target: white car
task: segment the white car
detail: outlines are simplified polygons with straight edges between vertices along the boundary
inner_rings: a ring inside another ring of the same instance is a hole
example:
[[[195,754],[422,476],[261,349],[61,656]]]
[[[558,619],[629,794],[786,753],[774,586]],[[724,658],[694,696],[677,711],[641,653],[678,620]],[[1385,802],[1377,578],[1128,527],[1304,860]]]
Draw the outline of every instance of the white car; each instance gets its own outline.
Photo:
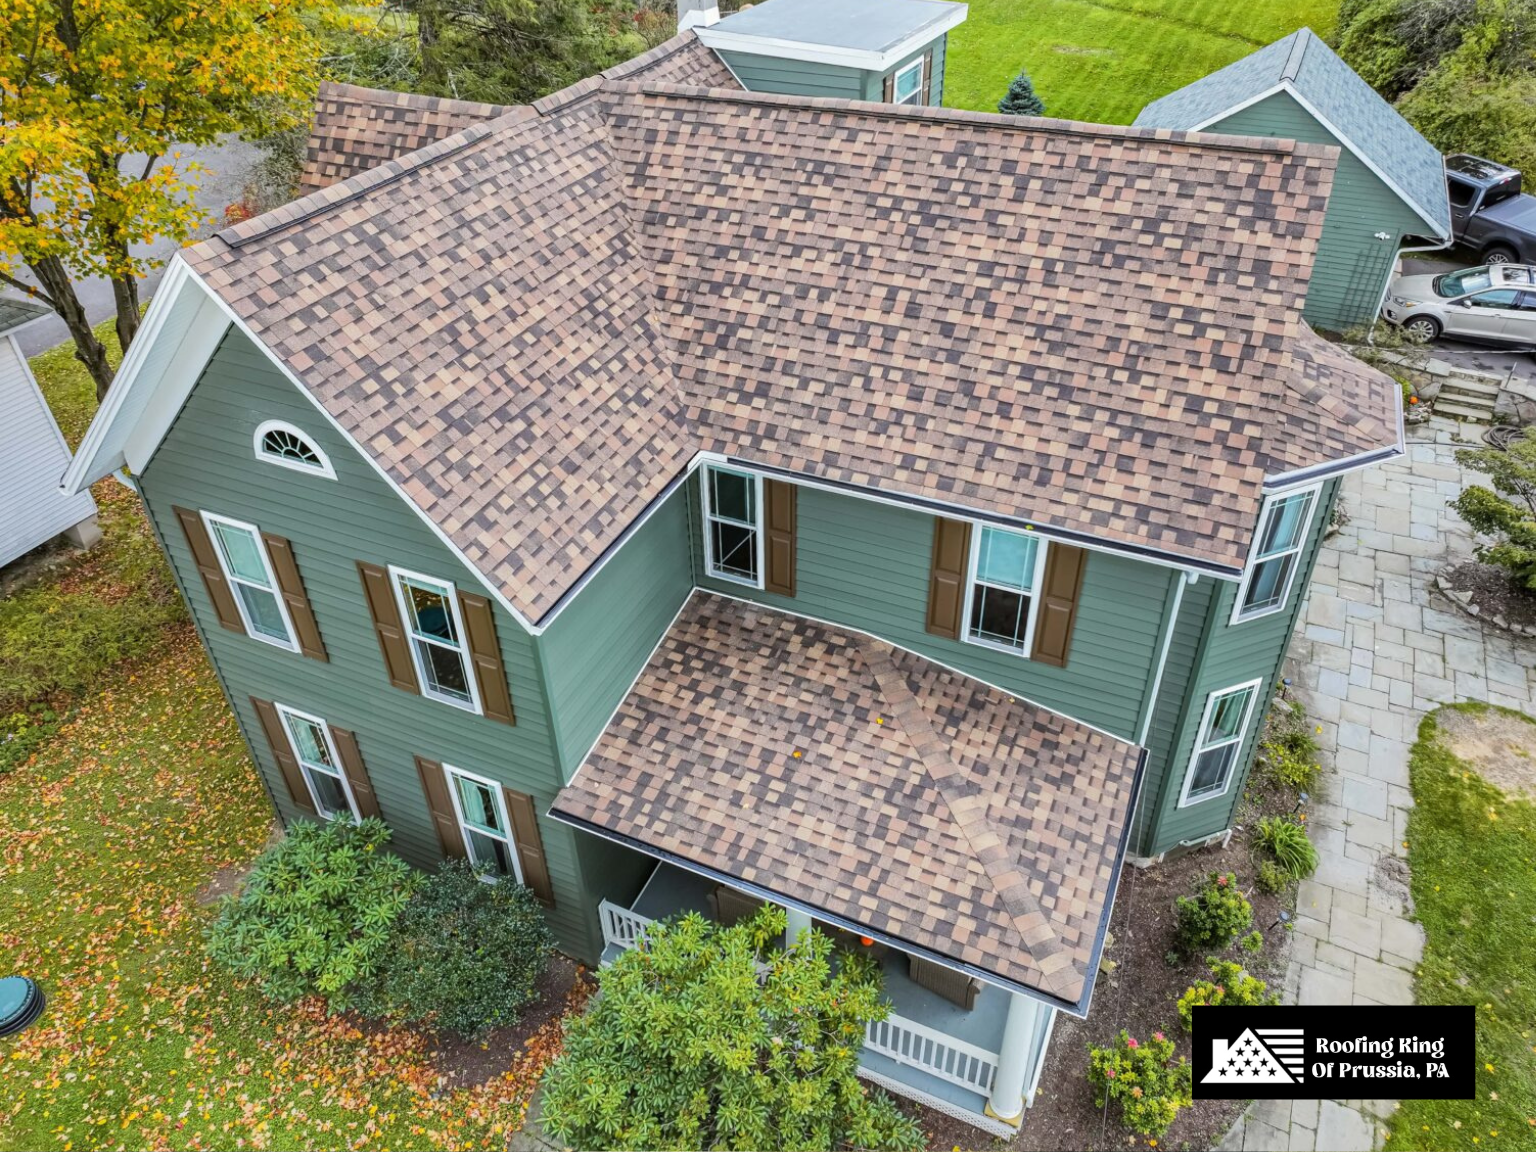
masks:
[[[1444,335],[1477,342],[1511,343],[1536,347],[1536,267],[1506,263],[1472,268],[1444,274],[1400,277],[1392,282],[1382,312],[1384,318],[1420,340],[1428,341]]]

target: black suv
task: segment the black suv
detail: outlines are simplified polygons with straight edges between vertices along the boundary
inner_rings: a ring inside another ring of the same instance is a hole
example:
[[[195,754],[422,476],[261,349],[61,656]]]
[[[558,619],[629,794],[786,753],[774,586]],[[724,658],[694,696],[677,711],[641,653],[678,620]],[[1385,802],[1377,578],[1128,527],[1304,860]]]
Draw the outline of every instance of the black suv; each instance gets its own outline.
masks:
[[[1515,263],[1536,264],[1536,196],[1522,194],[1522,176],[1518,170],[1481,158],[1465,154],[1446,156],[1445,163],[1454,235],[1457,241],[1477,250],[1483,264]]]

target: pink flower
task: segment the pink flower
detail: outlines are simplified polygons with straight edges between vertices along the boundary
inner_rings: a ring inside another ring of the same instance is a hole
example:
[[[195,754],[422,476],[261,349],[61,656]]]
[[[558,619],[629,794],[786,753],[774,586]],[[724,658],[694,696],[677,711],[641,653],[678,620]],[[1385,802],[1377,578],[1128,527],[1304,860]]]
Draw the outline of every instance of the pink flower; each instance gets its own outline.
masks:
[[[1217,882],[1219,887],[1223,887],[1227,886],[1228,881],[1227,877],[1223,875],[1224,876],[1219,876]]]
[[[1165,1039],[1165,1034],[1160,1031],[1154,1033],[1154,1039],[1159,1042],[1163,1042]]]
[[[1113,1079],[1116,1075],[1116,1070],[1113,1068],[1109,1068],[1105,1070],[1106,1078]]]
[[[1128,1039],[1127,1046],[1129,1049],[1134,1050],[1139,1047],[1139,1042],[1133,1037]]]

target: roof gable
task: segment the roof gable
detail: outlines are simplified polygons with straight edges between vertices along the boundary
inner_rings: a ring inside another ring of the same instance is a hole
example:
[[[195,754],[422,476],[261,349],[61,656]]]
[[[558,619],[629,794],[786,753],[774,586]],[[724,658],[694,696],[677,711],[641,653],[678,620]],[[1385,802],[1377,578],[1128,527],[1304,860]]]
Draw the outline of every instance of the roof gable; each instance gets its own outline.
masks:
[[[1219,129],[1222,118],[1277,91],[1285,91],[1397,194],[1438,238],[1448,239],[1452,231],[1442,155],[1309,28],[1304,28],[1146,106],[1135,121],[1135,126],[1193,131]]]

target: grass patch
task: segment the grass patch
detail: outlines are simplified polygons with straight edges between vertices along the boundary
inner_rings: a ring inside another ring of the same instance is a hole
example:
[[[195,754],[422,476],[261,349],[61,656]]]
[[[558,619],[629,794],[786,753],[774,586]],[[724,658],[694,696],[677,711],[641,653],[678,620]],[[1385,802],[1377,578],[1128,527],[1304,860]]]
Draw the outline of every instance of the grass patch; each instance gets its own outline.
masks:
[[[210,916],[194,894],[221,869],[245,865],[262,849],[271,828],[271,812],[220,689],[190,627],[175,628],[148,661],[118,669],[31,762],[0,781],[0,971],[29,973],[42,983],[51,999],[42,1021],[0,1049],[0,1149],[394,1147],[431,1148],[505,1147],[552,1045],[546,1038],[517,1056],[509,1072],[470,1088],[440,1084],[430,1033],[408,1029],[358,1028],[309,1002],[295,1008],[271,1004],[212,965],[203,952],[202,931]]]
[[[986,0],[971,0],[968,20],[950,34],[945,81],[946,106],[992,112],[1021,67],[1028,69],[1049,116],[1128,125],[1147,103],[1249,54],[1256,48],[1307,25],[1326,37],[1334,28],[1337,0],[1280,0],[1260,5],[1235,5],[1212,0]]]
[[[1477,1092],[1472,1101],[1405,1101],[1392,1119],[1390,1148],[1434,1150],[1531,1147],[1536,1141],[1536,987],[1531,956],[1531,929],[1536,918],[1536,806],[1507,796],[1477,775],[1477,766],[1454,755],[1439,736],[1436,719],[1446,708],[1423,719],[1409,762],[1415,804],[1408,823],[1413,897],[1428,940],[1415,991],[1419,1003],[1474,1005],[1477,1009]],[[1488,706],[1456,705],[1457,711],[1484,712]]]
[[[136,495],[110,478],[93,487],[105,540],[88,553],[74,557],[0,601],[0,774],[25,760],[37,746],[38,734],[110,667],[143,654],[161,640],[167,626],[184,618],[184,608]],[[68,344],[34,357],[31,363],[40,386],[71,446],[77,445],[96,409],[94,386]],[[115,361],[118,357],[111,321],[96,328]]]

